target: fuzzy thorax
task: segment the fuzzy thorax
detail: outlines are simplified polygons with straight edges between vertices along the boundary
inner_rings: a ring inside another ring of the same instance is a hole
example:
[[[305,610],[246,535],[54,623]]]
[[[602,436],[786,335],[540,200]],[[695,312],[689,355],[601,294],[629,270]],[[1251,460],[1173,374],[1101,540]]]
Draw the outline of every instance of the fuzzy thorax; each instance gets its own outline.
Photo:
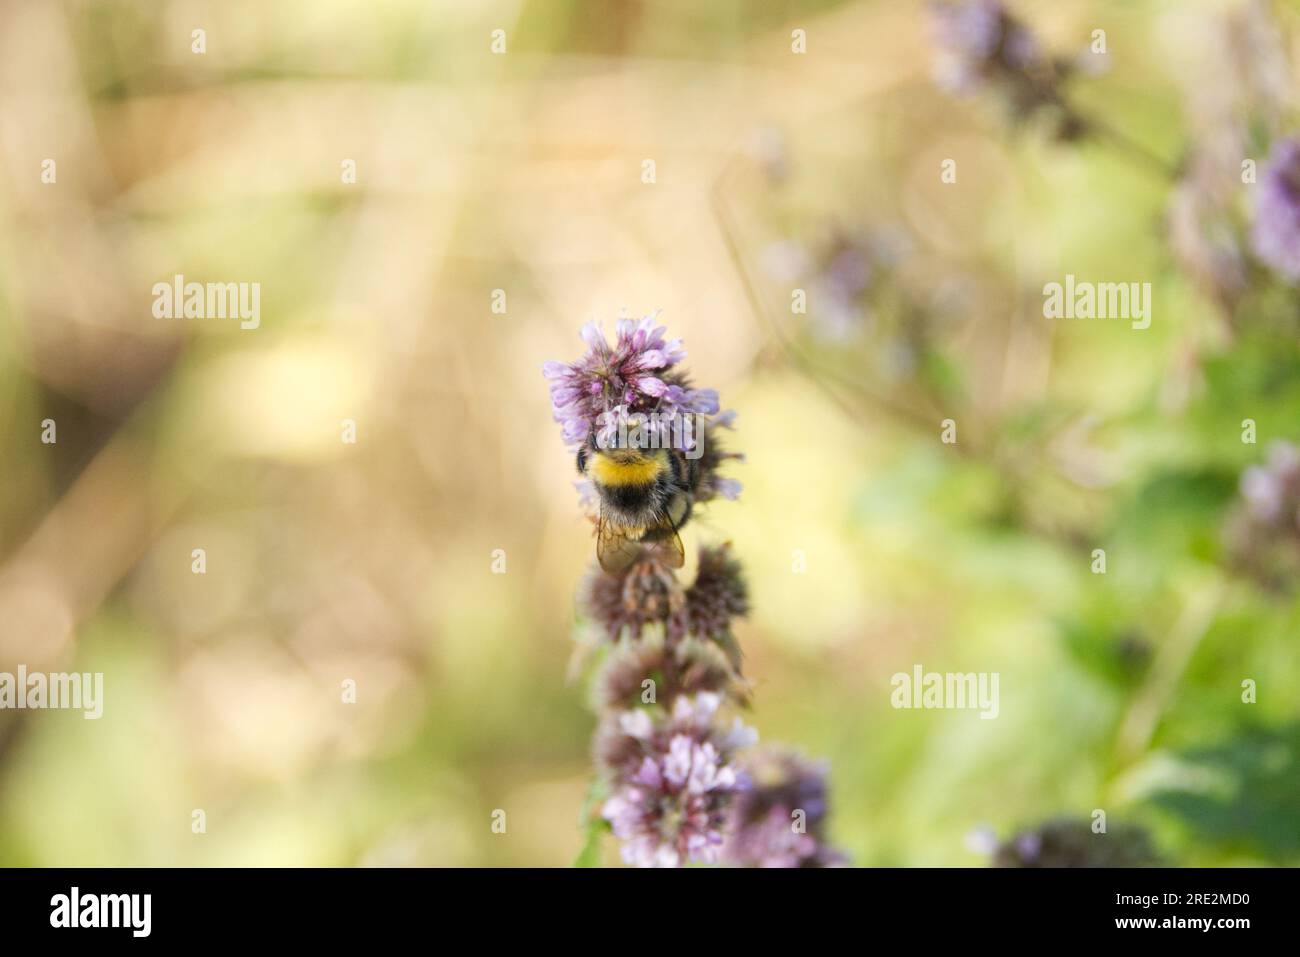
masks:
[[[669,470],[666,454],[663,450],[657,450],[652,455],[624,452],[599,452],[594,455],[590,475],[594,481],[607,487],[644,486],[651,485]]]

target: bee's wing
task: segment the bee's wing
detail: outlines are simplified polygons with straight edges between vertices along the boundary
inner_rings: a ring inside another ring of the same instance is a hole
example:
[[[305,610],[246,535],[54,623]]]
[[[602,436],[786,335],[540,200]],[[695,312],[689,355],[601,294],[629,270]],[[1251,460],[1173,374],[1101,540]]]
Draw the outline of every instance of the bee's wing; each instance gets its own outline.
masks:
[[[605,571],[613,573],[621,572],[632,565],[642,554],[644,548],[653,548],[663,563],[672,568],[682,568],[685,562],[685,550],[677,530],[677,526],[671,517],[665,514],[659,523],[645,528],[633,528],[608,520],[602,509],[599,517],[597,531],[597,554],[599,562]]]
[[[658,538],[663,547],[666,562],[670,567],[681,568],[685,561],[685,551],[678,531],[685,523],[690,516],[692,501],[689,493],[680,493],[671,504],[663,521],[662,534]]]
[[[597,534],[597,557],[602,568],[608,572],[615,573],[623,571],[636,561],[641,552],[641,545],[638,539],[631,537],[629,528],[608,520],[602,511],[598,521]]]
[[[655,544],[659,549],[664,561],[670,568],[682,568],[685,561],[685,552],[683,544],[675,527],[669,525],[664,528],[664,536],[655,540]]]
[[[654,549],[659,561],[671,568],[683,567],[685,559],[684,548],[677,530],[678,526],[668,514],[664,514],[658,522],[645,529],[640,540],[642,545]]]

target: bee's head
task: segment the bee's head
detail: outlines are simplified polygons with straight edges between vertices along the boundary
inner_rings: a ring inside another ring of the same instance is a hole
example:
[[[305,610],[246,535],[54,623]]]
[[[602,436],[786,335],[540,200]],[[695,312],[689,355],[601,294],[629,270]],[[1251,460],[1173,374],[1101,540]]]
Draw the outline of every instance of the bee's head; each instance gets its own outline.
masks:
[[[647,460],[649,456],[637,449],[623,448],[613,446],[597,450],[597,454],[605,457],[620,464],[636,464]]]
[[[622,421],[621,427],[610,427],[592,430],[588,439],[588,450],[593,454],[605,456],[620,463],[638,463],[654,456],[652,450],[644,448],[645,443],[640,421],[634,418]]]

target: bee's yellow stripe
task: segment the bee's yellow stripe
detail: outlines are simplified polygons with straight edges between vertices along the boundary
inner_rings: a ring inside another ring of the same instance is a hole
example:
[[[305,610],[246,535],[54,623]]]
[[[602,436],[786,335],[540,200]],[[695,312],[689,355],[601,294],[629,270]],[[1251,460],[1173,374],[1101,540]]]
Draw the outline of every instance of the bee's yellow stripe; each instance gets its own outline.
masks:
[[[644,457],[628,461],[618,461],[607,455],[595,454],[591,469],[593,479],[598,483],[606,486],[647,485],[655,481],[666,464],[660,457]]]

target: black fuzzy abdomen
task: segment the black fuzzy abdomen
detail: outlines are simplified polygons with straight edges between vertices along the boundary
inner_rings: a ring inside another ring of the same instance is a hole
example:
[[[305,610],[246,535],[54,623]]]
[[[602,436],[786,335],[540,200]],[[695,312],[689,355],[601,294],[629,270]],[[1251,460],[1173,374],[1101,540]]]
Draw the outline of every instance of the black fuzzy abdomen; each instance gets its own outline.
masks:
[[[654,486],[654,482],[644,484],[601,485],[600,489],[602,496],[609,505],[624,513],[638,513],[644,510],[651,502]]]

